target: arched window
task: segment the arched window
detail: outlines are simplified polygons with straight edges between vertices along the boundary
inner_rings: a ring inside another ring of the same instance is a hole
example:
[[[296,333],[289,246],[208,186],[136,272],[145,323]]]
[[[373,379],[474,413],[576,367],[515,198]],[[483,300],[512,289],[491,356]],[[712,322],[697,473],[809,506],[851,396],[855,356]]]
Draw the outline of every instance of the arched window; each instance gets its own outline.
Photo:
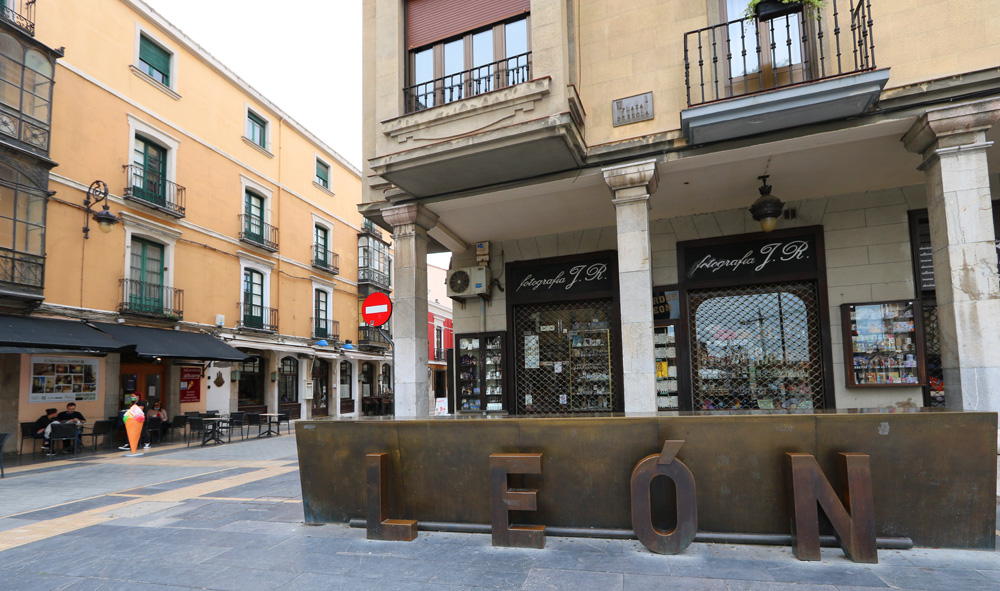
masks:
[[[286,357],[281,360],[280,365],[278,387],[279,401],[283,403],[291,403],[298,402],[298,389],[299,363],[297,359],[293,357]]]
[[[360,374],[362,397],[376,396],[377,394],[373,385],[375,376],[374,371],[374,365],[370,362],[364,362],[361,367]]]
[[[392,383],[391,366],[383,363],[381,371],[381,384],[382,394],[391,393],[393,385]]]
[[[312,404],[313,412],[313,416],[327,416],[329,413],[328,409],[329,401],[329,389],[330,363],[322,359],[317,359],[313,364],[311,376],[313,383],[313,399]]]
[[[26,52],[25,59],[22,111],[30,117],[44,124],[48,124],[51,116],[50,109],[52,89],[52,65],[44,55],[35,50],[30,49]]]
[[[20,87],[21,83],[24,57],[24,51],[20,43],[15,40],[12,36],[0,33],[0,102],[15,109],[20,109]],[[16,129],[12,135],[17,136]]]
[[[239,384],[238,405],[240,409],[249,406],[259,406],[264,405],[264,376],[263,372],[264,360],[258,356],[252,356],[236,365],[240,373]]]

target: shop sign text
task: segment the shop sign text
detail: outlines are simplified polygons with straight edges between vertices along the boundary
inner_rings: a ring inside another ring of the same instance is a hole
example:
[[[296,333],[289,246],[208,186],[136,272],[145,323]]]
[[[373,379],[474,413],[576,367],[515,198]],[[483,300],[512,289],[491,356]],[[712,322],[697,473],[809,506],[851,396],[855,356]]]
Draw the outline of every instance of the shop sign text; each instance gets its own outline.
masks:
[[[767,275],[774,275],[816,270],[816,264],[814,243],[811,237],[798,237],[782,240],[767,239],[740,243],[688,248],[685,253],[685,261],[687,265],[687,279],[692,280],[736,279]]]
[[[613,279],[609,263],[602,261],[590,261],[513,267],[510,271],[512,291],[515,298],[526,298],[533,299],[602,292],[611,292],[613,285]]]

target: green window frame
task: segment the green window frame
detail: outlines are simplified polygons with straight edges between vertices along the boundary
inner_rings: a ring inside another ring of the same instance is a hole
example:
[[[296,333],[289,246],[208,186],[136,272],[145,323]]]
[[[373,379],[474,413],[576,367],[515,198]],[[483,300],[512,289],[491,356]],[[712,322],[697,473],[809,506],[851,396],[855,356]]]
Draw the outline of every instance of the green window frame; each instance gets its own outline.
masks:
[[[317,338],[326,338],[329,333],[329,321],[328,317],[329,307],[329,294],[325,291],[317,288],[314,292],[314,333]]]
[[[251,111],[247,111],[246,136],[251,142],[266,150],[267,146],[267,121]]]
[[[328,265],[329,261],[329,256],[328,252],[329,244],[329,233],[327,229],[317,224],[314,228],[314,261],[316,265],[324,267]]]
[[[158,82],[165,86],[170,87],[170,75],[172,54],[144,35],[140,35],[140,47],[139,56],[140,70],[148,75]]]
[[[263,328],[264,322],[264,294],[263,285],[264,277],[262,273],[253,269],[245,269],[243,280],[243,325],[252,328]]]
[[[316,161],[316,183],[326,189],[330,189],[329,177],[330,169],[329,165],[318,159]]]
[[[263,216],[264,198],[248,190],[245,193],[245,205],[244,212],[246,216],[244,224],[244,232],[248,239],[263,244],[264,242],[264,220]]]
[[[164,310],[164,258],[165,250],[163,245],[139,238],[133,238],[131,245],[130,284],[128,296],[129,307],[133,311],[150,314],[162,314]]]
[[[166,202],[167,149],[141,136],[136,136],[133,157],[134,164],[131,182],[133,195],[151,203],[164,206]]]

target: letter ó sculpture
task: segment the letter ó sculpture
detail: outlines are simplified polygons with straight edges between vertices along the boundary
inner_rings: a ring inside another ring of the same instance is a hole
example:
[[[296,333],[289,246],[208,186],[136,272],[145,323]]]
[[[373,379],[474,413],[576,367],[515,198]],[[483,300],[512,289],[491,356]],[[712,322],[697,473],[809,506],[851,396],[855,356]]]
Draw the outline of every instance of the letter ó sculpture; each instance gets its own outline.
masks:
[[[633,529],[640,542],[652,552],[663,554],[678,554],[688,547],[694,540],[697,530],[697,506],[695,481],[693,475],[687,466],[675,457],[680,448],[684,444],[684,440],[669,440],[665,442],[661,453],[647,456],[636,465],[631,475],[631,508]],[[673,531],[664,533],[656,529],[652,522],[650,484],[656,476],[664,476],[673,480],[676,490],[676,509],[677,517],[676,526]]]

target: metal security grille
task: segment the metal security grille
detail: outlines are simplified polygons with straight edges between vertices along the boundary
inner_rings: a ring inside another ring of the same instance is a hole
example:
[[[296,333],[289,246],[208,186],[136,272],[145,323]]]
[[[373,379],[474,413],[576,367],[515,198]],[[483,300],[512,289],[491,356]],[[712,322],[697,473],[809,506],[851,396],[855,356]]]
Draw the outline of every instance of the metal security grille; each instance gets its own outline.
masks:
[[[819,310],[815,284],[808,283],[789,283],[691,291],[688,296],[692,336],[691,343],[693,408],[697,410],[752,409],[808,409],[825,407]]]
[[[612,300],[587,300],[589,301],[517,305],[514,309],[514,344],[515,408],[517,414],[524,414],[616,411],[615,380],[612,357],[619,349],[613,345],[612,323],[615,319]]]
[[[938,309],[934,300],[922,302],[923,314],[924,341],[928,386],[926,387],[925,406],[934,407],[946,407],[941,350],[941,342],[938,321]]]

